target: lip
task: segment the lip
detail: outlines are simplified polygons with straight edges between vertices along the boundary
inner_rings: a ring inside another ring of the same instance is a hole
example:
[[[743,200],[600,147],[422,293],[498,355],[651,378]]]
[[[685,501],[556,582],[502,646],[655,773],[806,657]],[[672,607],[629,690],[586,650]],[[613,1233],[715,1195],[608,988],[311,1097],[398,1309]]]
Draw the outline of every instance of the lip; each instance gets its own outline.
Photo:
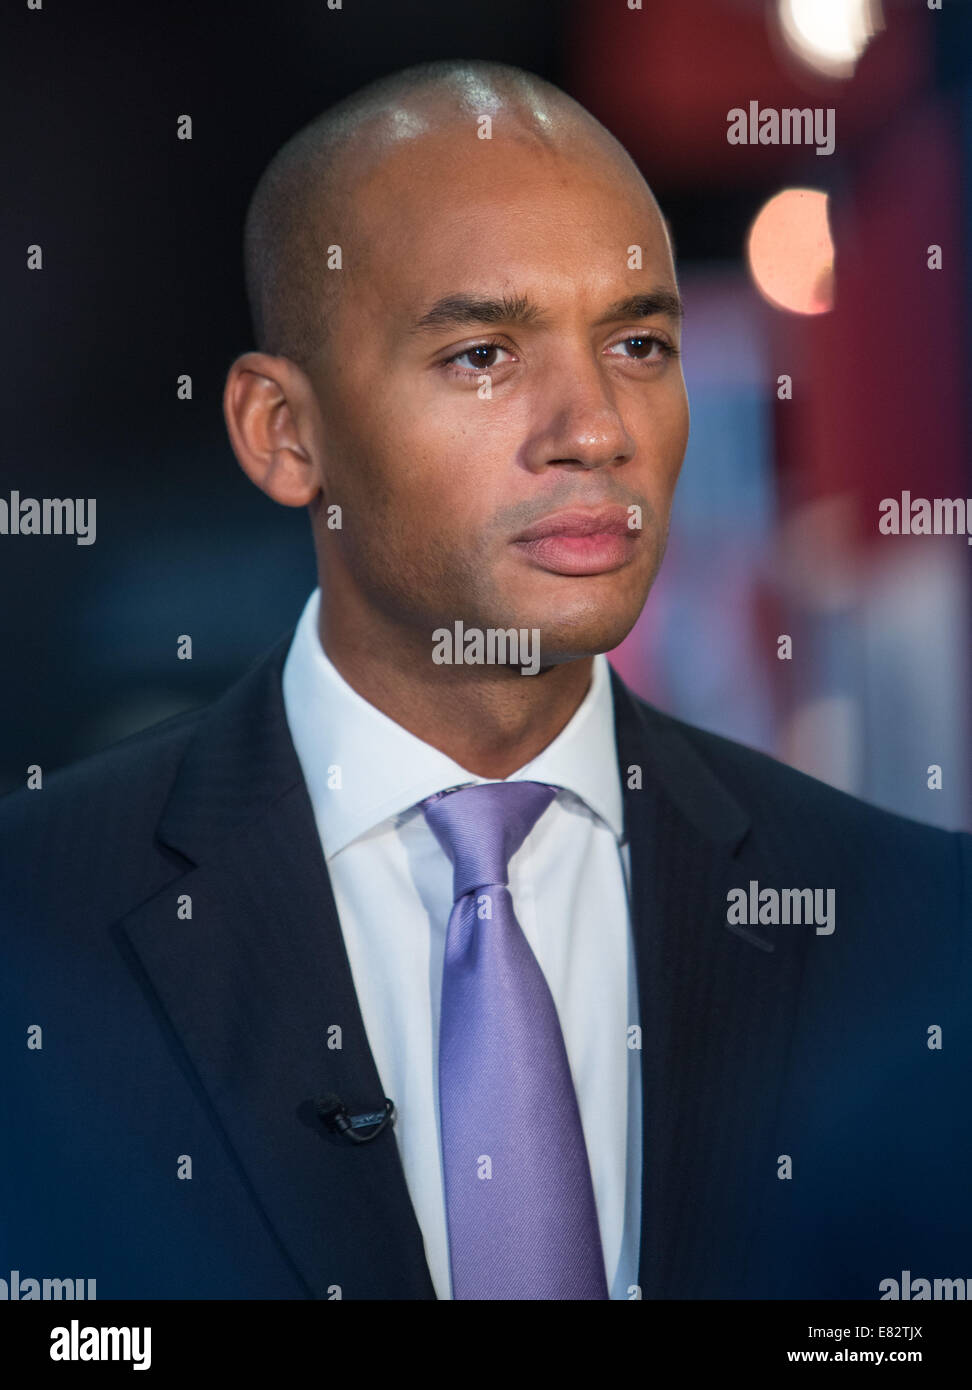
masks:
[[[620,568],[631,560],[639,534],[628,526],[628,508],[614,505],[595,509],[568,509],[553,513],[533,524],[517,537],[514,544],[528,554],[533,563],[550,572],[570,576],[582,576],[606,573]]]
[[[515,538],[518,543],[528,542],[553,536],[584,537],[598,534],[631,536],[632,532],[628,525],[628,508],[617,505],[588,509],[574,508],[555,512],[539,520]]]

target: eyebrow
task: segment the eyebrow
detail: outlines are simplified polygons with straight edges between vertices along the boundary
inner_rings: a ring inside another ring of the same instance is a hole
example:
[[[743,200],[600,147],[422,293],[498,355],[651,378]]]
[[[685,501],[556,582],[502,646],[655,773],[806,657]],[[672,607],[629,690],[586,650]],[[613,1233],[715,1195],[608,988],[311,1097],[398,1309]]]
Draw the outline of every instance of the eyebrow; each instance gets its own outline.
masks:
[[[524,295],[504,295],[498,298],[457,293],[440,298],[413,326],[414,333],[463,326],[508,324],[520,326],[532,324],[543,318],[544,311]],[[680,323],[684,316],[684,305],[677,292],[661,288],[645,293],[627,297],[611,304],[597,322],[601,324],[627,318],[645,318],[661,315]]]
[[[602,324],[621,319],[664,316],[681,323],[685,315],[684,303],[677,292],[660,288],[649,292],[627,297],[612,304],[597,322]]]

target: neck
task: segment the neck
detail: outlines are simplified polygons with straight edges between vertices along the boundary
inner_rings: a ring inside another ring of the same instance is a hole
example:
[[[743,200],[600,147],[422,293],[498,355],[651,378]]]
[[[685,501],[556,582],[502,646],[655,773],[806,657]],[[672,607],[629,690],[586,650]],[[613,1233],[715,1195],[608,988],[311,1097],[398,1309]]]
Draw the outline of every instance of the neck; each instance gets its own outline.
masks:
[[[382,713],[477,776],[502,780],[535,757],[563,730],[585,697],[592,677],[592,658],[586,657],[541,669],[536,675],[521,675],[518,668],[480,665],[436,665],[431,661],[429,640],[397,629],[362,635],[362,625],[341,623],[322,600],[317,634],[329,659],[346,683]]]

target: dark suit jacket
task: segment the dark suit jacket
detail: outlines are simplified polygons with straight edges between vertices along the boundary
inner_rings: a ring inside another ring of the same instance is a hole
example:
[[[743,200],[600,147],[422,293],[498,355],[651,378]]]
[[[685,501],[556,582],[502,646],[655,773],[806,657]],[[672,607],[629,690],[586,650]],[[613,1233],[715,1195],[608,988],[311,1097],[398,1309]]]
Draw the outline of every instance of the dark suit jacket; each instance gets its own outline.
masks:
[[[353,1112],[380,1108],[384,1094],[363,1027],[311,807],[286,724],[279,680],[289,635],[218,702],[165,723],[0,802],[0,999],[2,1107],[0,1276],[97,1278],[97,1297],[424,1299],[435,1297],[392,1130],[358,1147],[324,1129],[312,1101],[334,1091]],[[972,1276],[969,990],[972,840],[886,814],[742,746],[684,724],[643,703],[611,674],[633,876],[632,904],[642,1028],[644,1147],[640,1285],[644,1298],[878,1297],[882,1278]],[[834,888],[836,931],[820,936],[811,925],[727,925],[727,892],[755,880],[761,888]],[[342,1026],[342,1050],[327,1049],[327,1029]],[[30,1025],[42,1026],[43,1048],[27,1048]],[[942,1048],[928,1048],[929,1028],[942,1028]],[[182,895],[191,896],[191,921],[178,915]],[[191,1159],[191,1181],[176,1176],[184,1155]]]

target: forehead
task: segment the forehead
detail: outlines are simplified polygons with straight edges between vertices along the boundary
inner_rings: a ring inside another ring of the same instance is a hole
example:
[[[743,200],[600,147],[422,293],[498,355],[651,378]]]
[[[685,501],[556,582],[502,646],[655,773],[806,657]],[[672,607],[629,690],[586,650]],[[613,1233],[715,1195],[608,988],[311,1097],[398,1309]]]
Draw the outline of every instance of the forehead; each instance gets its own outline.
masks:
[[[649,190],[634,168],[608,146],[585,135],[571,141],[546,142],[521,131],[505,133],[501,119],[494,119],[492,139],[479,140],[474,116],[445,130],[395,142],[357,181],[352,192],[356,246],[349,247],[349,262],[356,265],[353,302],[407,314],[441,293],[463,289],[494,290],[507,284],[533,294],[616,294],[639,288],[640,274],[629,269],[629,247],[640,245],[644,280],[674,285],[674,273],[663,225]]]

